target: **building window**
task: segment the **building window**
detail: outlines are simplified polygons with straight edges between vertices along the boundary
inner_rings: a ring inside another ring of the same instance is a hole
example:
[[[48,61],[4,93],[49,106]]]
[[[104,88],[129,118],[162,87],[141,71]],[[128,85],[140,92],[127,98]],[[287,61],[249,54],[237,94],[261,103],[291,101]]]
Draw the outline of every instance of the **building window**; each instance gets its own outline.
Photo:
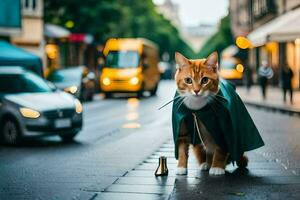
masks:
[[[253,0],[253,12],[254,18],[258,19],[263,17],[268,14],[273,13],[275,13],[276,9],[274,0]]]
[[[25,0],[24,6],[26,10],[27,9],[29,8],[29,0]]]
[[[23,8],[24,10],[33,11],[37,9],[38,7],[38,0],[25,0],[21,1],[23,2]]]
[[[32,0],[32,9],[35,10],[36,8],[36,0]]]
[[[43,1],[41,0],[21,0],[22,4],[22,15],[26,16],[37,17],[42,17],[43,13],[43,5],[42,7]]]

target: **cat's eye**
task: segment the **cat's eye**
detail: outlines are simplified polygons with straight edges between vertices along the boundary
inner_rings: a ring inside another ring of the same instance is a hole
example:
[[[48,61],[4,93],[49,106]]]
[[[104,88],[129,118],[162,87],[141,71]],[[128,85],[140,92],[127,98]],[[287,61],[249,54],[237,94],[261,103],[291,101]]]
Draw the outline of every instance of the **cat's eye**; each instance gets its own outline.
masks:
[[[207,77],[203,77],[201,80],[201,84],[207,84],[209,80]]]
[[[192,84],[192,79],[188,77],[184,79],[184,82],[187,84]]]

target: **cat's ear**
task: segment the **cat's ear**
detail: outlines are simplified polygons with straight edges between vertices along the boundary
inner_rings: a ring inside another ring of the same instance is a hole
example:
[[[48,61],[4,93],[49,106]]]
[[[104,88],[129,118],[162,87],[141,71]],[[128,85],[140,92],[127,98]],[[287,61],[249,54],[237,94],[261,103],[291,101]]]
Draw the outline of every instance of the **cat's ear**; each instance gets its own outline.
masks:
[[[209,68],[213,70],[215,72],[217,71],[218,65],[218,56],[217,52],[214,52],[210,54],[207,58],[204,64]]]
[[[175,59],[179,69],[180,69],[184,66],[189,64],[187,63],[189,63],[187,58],[182,55],[181,53],[177,52],[175,54]]]

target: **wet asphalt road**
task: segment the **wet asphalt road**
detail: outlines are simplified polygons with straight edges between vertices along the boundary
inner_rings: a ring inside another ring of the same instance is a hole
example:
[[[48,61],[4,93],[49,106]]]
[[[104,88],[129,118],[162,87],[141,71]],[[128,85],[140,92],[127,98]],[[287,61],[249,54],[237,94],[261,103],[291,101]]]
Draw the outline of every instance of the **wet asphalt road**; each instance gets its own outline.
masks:
[[[157,96],[145,98],[139,100],[135,98],[123,98],[103,99],[96,96],[95,101],[84,104],[84,128],[76,138],[75,142],[68,144],[63,144],[57,136],[36,140],[31,140],[27,141],[20,147],[0,147],[0,199],[88,199],[92,198],[95,192],[99,192],[111,184],[118,178],[134,167],[157,149],[160,145],[171,137],[171,126],[162,126],[170,121],[170,106],[158,112],[158,108],[173,97],[173,93],[174,83],[168,81],[161,84]]]
[[[76,141],[70,144],[63,144],[58,137],[53,137],[26,141],[21,147],[0,147],[0,199],[101,199],[99,193],[107,188],[119,178],[124,176],[144,160],[164,144],[171,140],[171,105],[160,111],[156,109],[172,98],[174,90],[174,82],[161,82],[157,96],[138,100],[134,98],[120,98],[104,100],[98,97],[92,102],[84,104],[84,130],[76,137]],[[251,177],[240,178],[235,176],[227,182],[223,179],[220,183],[215,179],[210,179],[205,184],[205,179],[188,179],[180,177],[176,180],[175,188],[169,198],[174,199],[184,199],[189,191],[190,199],[206,198],[210,199],[216,196],[207,195],[209,191],[215,191],[215,185],[233,186],[239,186],[236,191],[255,194],[259,190],[262,194],[274,191],[278,193],[299,195],[300,183],[300,118],[249,108],[250,112],[262,135],[267,145],[254,153],[258,156],[253,156],[256,168],[260,168],[256,177],[271,177],[271,181],[257,184],[255,182],[249,187]],[[141,183],[153,177],[153,167],[155,168],[156,163],[150,163],[145,168],[150,169],[146,173],[149,177],[136,180]],[[244,196],[228,196],[222,191],[226,199],[238,199]],[[278,187],[273,185],[272,179],[288,187]],[[177,164],[170,159],[170,169]],[[173,150],[168,145],[162,149]],[[174,178],[170,172],[169,178]]]

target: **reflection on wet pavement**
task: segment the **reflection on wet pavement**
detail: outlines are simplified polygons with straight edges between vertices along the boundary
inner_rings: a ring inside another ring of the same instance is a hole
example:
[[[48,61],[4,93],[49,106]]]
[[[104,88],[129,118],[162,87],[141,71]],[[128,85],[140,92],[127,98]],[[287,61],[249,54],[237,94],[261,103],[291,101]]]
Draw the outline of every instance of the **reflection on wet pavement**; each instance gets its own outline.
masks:
[[[130,121],[134,121],[138,119],[139,117],[139,113],[137,112],[129,112],[126,116],[126,120]]]
[[[137,110],[139,106],[139,99],[135,98],[129,98],[127,104],[128,112],[125,116],[126,120],[129,121],[129,122],[122,125],[122,128],[127,129],[137,129],[141,127],[141,125],[138,121],[139,117],[139,114]]]
[[[134,123],[127,123],[122,126],[122,128],[129,129],[136,129],[141,127],[142,126],[138,123],[132,122]]]

